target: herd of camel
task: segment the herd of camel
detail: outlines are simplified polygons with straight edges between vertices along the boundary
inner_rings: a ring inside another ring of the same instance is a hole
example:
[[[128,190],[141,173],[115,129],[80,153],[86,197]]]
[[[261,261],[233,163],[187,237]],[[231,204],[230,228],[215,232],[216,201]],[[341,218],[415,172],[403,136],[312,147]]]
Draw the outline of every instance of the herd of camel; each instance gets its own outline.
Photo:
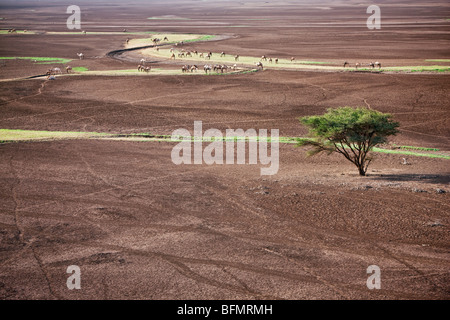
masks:
[[[214,65],[208,64],[203,65],[203,71],[207,74],[212,71],[223,73],[230,69],[234,71],[238,68],[236,63],[230,67],[224,64],[218,64]],[[190,50],[181,49],[178,53],[178,58],[190,57],[197,56],[206,60],[210,60],[213,54],[211,51],[204,53],[200,53],[196,50],[188,51]],[[258,69],[263,70],[264,68],[262,61],[278,64],[279,60],[278,58],[271,58],[264,55],[254,64]],[[151,66],[146,66],[146,59],[141,59],[137,69],[140,72],[145,72],[147,73],[151,71]],[[190,72],[194,72],[199,69],[197,65],[183,65],[181,68],[182,73]],[[52,68],[47,71],[47,76],[50,76],[63,73],[60,68]],[[378,62],[371,62],[367,65],[373,69],[377,68],[381,69],[381,63],[377,61]],[[176,60],[175,48],[171,48],[170,51],[171,55],[170,59]],[[66,66],[66,73],[72,73],[72,66]],[[151,39],[156,45],[162,40],[158,38]],[[77,53],[77,55],[80,60],[84,59],[84,53]],[[350,63],[346,60],[343,65],[343,68],[350,67]],[[356,70],[364,65],[359,62],[355,64]],[[235,62],[239,62],[239,55],[234,55]],[[226,52],[221,52],[220,57],[226,57]],[[174,45],[179,46],[184,44],[183,42],[179,42]],[[289,61],[293,62],[295,61],[295,57],[291,57]],[[11,29],[7,32],[16,32],[15,29]],[[169,41],[167,37],[164,37],[163,41]],[[129,39],[125,40],[128,44]],[[159,51],[158,46],[155,50]]]
[[[171,47],[170,52],[171,54],[170,59],[175,61],[177,57],[182,59],[183,58],[197,56],[206,60],[210,60],[213,54],[211,51],[204,53],[200,53],[196,50],[191,51],[183,49],[179,50],[177,54],[175,54],[175,49]],[[223,72],[229,69],[236,70],[237,68],[237,64],[235,64],[231,67],[224,65],[215,65],[205,64],[204,67],[205,74],[212,70],[219,71]],[[260,61],[255,64],[257,68],[262,70],[264,67],[261,61],[266,61],[272,63],[278,64],[279,60],[278,58],[273,58],[263,55],[260,59]],[[195,65],[184,65],[180,68],[183,73],[197,71],[199,66]],[[377,61],[378,62],[371,62],[367,65],[372,68],[377,68],[381,69],[381,63]],[[344,61],[343,68],[350,67],[350,62]],[[360,63],[356,63],[354,68],[358,69],[364,65]],[[239,62],[239,55],[234,55],[235,62]],[[221,52],[219,57],[225,57],[227,53]],[[142,69],[143,65],[138,65],[138,71],[143,71]],[[175,44],[176,46],[183,45],[183,41]],[[289,61],[293,62],[295,61],[295,57],[291,57]],[[145,60],[142,58],[141,63],[145,64]],[[158,46],[155,50],[159,51]],[[156,39],[159,41],[161,39]]]
[[[372,68],[372,69],[377,68],[381,69],[381,63],[377,61],[378,62],[371,62],[367,65]],[[356,70],[357,69],[362,66],[364,66],[360,63],[356,63],[355,66]],[[343,66],[344,66],[345,69],[348,66],[350,66],[350,63],[346,61],[345,61]]]

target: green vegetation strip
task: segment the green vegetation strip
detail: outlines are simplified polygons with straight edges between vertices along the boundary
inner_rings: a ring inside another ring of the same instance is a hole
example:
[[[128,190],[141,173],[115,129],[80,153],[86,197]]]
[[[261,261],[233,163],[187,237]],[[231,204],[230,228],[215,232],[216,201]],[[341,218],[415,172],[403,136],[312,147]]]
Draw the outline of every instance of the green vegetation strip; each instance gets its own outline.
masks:
[[[84,72],[89,71],[89,69],[85,67],[73,67],[72,70],[76,72]]]
[[[73,60],[71,59],[60,58],[50,57],[0,57],[0,60],[14,60],[18,59],[23,60],[31,60],[39,64],[49,64],[56,63],[65,64]]]
[[[450,59],[428,59],[424,61],[431,62],[450,62]]]
[[[0,129],[0,143],[47,140],[83,139],[103,139],[114,140],[137,141],[156,141],[167,142],[198,141],[208,142],[217,141],[249,141],[276,142],[284,144],[297,144],[298,140],[306,138],[286,137],[279,137],[278,139],[254,137],[242,137],[238,136],[228,137],[201,137],[186,136],[188,137],[179,136],[172,138],[172,135],[159,135],[148,133],[124,134],[112,134],[92,132],[74,132],[52,131],[18,130],[10,129]],[[410,149],[428,151],[437,151],[440,149],[430,148],[426,148],[406,146],[397,146],[401,150],[393,150],[378,148],[373,149],[374,152],[424,157],[435,158],[450,160],[450,156],[439,154],[423,153],[407,151],[402,149]]]
[[[448,66],[443,66],[436,65],[432,66],[411,66],[391,67],[387,67],[380,69],[363,68],[359,68],[358,71],[379,71],[384,72],[382,71],[403,72],[409,72],[413,73],[422,72],[448,72],[450,71],[450,67]],[[348,69],[346,70],[353,71],[355,70],[354,69]]]
[[[0,142],[4,143],[7,142],[30,141],[38,140],[69,139],[76,139],[97,138],[108,135],[103,133],[89,132],[70,132],[48,131],[22,130],[0,129]]]

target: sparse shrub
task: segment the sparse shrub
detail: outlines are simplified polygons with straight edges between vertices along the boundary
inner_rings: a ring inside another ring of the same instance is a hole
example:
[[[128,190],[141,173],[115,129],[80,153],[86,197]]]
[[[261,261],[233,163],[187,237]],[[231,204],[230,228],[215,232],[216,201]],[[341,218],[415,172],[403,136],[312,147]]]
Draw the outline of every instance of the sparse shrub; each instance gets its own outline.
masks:
[[[308,127],[310,139],[297,139],[297,146],[309,146],[313,148],[307,154],[314,155],[324,151],[329,153],[336,152],[341,154],[348,160],[357,166],[360,175],[365,176],[371,160],[369,153],[377,144],[387,143],[387,136],[394,135],[398,132],[397,128],[399,124],[393,121],[391,115],[365,108],[361,108],[341,107],[336,109],[328,109],[324,115],[303,117],[299,118],[300,122]]]

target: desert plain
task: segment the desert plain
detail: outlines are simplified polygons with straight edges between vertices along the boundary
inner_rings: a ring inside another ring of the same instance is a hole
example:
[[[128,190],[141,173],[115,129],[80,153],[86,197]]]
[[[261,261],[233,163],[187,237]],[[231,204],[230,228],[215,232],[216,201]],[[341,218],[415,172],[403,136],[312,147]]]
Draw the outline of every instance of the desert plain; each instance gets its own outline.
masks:
[[[263,300],[356,299],[449,299],[450,125],[450,5],[445,1],[378,1],[383,16],[380,30],[371,30],[366,26],[368,1],[97,1],[80,1],[82,30],[71,30],[66,26],[68,1],[1,1],[0,15],[0,299],[36,299]],[[174,164],[170,156],[176,143],[165,138],[181,127],[192,132],[195,121],[201,121],[205,129],[278,129],[281,137],[305,137],[307,130],[297,118],[324,113],[328,109],[342,106],[365,107],[392,114],[400,124],[399,133],[376,151],[366,177],[359,176],[355,167],[338,154],[307,157],[305,150],[290,143],[280,143],[278,173],[262,177],[260,168],[265,165]],[[74,264],[81,269],[81,290],[68,290],[66,269]],[[367,267],[375,265],[381,269],[381,289],[369,289]],[[212,52],[211,61],[197,56],[169,58],[169,50]],[[234,71],[204,73],[204,64],[237,64]],[[263,60],[263,70],[254,66],[263,56],[281,59],[279,64]],[[62,69],[52,81],[45,75],[49,67]],[[185,64],[199,66],[196,72],[181,72]],[[380,60],[382,69],[370,69],[366,64]],[[150,72],[140,72],[136,69],[143,59]],[[168,37],[153,48],[152,37]],[[358,70],[354,67],[357,62],[366,66]]]

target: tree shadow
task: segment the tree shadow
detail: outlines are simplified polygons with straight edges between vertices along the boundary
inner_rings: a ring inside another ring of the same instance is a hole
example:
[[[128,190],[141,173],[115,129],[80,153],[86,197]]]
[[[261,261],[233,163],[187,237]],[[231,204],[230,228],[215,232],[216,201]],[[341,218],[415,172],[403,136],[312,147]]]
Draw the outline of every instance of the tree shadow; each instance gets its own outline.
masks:
[[[380,180],[400,182],[403,181],[413,181],[425,183],[440,184],[450,184],[450,173],[445,174],[371,174],[369,177],[375,180]]]

